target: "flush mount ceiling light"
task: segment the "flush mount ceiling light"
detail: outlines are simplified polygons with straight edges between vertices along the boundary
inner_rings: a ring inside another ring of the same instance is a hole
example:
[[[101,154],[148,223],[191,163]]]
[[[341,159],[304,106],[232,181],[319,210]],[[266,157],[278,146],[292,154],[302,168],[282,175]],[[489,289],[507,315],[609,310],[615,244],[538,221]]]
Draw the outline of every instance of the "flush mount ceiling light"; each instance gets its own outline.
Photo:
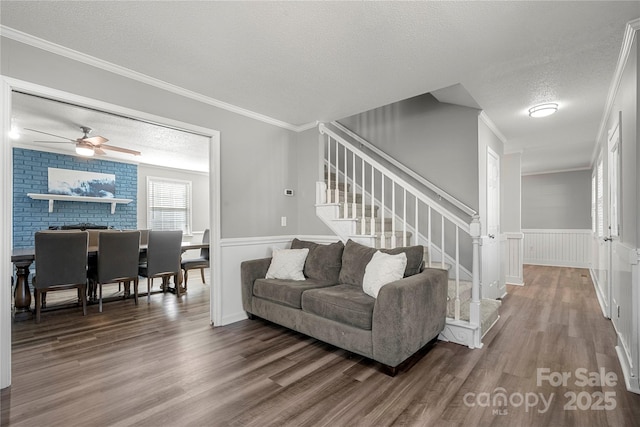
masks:
[[[84,142],[77,142],[75,150],[78,155],[90,157],[90,156],[94,156],[95,153],[94,146],[88,143]]]
[[[546,104],[541,104],[534,106],[529,109],[529,116],[535,118],[545,117],[554,114],[558,109],[558,103],[544,103]]]

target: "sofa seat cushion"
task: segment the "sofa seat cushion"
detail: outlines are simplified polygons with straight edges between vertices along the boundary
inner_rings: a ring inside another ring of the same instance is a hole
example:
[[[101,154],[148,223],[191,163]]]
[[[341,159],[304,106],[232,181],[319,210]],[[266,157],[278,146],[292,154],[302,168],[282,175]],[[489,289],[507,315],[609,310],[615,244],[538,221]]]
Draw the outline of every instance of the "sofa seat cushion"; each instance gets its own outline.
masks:
[[[375,299],[363,292],[361,288],[357,288],[349,285],[338,285],[333,287],[309,290],[303,293],[302,298],[302,307],[303,311],[317,315],[324,318],[332,320],[366,330],[372,330],[372,321]]]
[[[261,278],[254,281],[253,294],[257,297],[261,298],[287,306],[299,309],[301,308],[301,297],[304,291],[331,286],[333,285],[326,282],[309,279],[302,281],[283,279],[267,279]]]

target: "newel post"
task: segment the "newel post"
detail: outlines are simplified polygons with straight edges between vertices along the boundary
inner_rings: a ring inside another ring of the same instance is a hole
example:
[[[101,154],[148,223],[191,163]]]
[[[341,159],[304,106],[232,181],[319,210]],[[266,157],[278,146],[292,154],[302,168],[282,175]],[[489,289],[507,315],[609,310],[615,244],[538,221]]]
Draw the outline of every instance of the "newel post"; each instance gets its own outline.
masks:
[[[474,335],[473,344],[476,349],[482,347],[481,336],[482,338],[482,332],[480,329],[481,324],[480,307],[480,264],[479,260],[480,256],[481,230],[481,225],[479,215],[474,215],[470,227],[470,234],[472,238],[472,244],[473,248],[472,255],[472,291],[470,307],[470,323],[477,325],[478,327]]]
[[[325,126],[322,122],[318,126],[319,135],[318,133],[318,181],[325,182],[325,175],[324,177],[325,171],[325,139],[324,132]]]

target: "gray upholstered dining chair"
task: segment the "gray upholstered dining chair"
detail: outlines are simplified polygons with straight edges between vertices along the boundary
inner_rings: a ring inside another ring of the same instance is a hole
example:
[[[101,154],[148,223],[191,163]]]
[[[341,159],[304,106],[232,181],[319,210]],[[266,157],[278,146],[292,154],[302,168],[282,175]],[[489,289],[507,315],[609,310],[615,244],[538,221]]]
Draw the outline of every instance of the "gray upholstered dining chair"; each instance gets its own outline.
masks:
[[[209,268],[210,264],[209,255],[209,248],[202,248],[200,251],[200,255],[198,258],[190,259],[181,262],[181,267],[184,272],[184,285],[185,291],[187,287],[188,275],[188,269],[200,269],[202,279],[203,283],[206,283],[205,279],[204,270],[205,268]],[[206,229],[203,234],[202,243],[210,244],[210,235],[209,237],[210,230]]]
[[[97,285],[99,289],[99,311],[102,312],[102,306],[103,284],[129,282],[133,282],[134,286],[134,296],[135,304],[138,305],[138,284],[139,280],[138,276],[140,243],[140,231],[102,231],[99,236],[98,243],[97,268],[95,275],[92,279]]]
[[[145,261],[139,265],[138,272],[139,275],[147,278],[147,300],[149,304],[153,278],[158,277],[162,278],[162,288],[165,293],[168,288],[169,278],[174,275],[176,296],[180,296],[180,288],[177,278],[180,272],[180,263],[182,234],[182,230],[172,231],[157,231],[151,230],[148,234],[148,242]]]
[[[82,304],[83,315],[86,315],[87,293],[88,233],[84,231],[40,231],[35,233],[35,275],[33,282],[35,297],[36,323],[40,322],[43,294],[46,298],[46,293],[51,291],[76,288],[78,292],[78,297]]]

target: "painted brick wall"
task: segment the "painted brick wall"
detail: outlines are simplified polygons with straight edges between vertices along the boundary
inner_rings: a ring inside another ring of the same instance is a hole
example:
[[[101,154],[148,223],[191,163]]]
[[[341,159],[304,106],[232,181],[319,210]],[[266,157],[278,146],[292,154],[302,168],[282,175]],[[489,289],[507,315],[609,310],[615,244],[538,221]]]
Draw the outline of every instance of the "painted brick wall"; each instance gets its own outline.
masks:
[[[91,223],[118,228],[133,229],[137,228],[137,165],[116,162],[93,158],[83,158],[53,153],[17,148],[13,148],[13,248],[34,247],[34,231],[46,229],[51,225],[58,225],[84,223]],[[48,194],[48,167],[114,174],[116,178],[116,197],[134,200],[128,204],[118,204],[114,214],[110,213],[111,205],[104,203],[61,201],[54,202],[53,213],[48,212],[48,200],[34,200],[27,197],[27,193]]]

